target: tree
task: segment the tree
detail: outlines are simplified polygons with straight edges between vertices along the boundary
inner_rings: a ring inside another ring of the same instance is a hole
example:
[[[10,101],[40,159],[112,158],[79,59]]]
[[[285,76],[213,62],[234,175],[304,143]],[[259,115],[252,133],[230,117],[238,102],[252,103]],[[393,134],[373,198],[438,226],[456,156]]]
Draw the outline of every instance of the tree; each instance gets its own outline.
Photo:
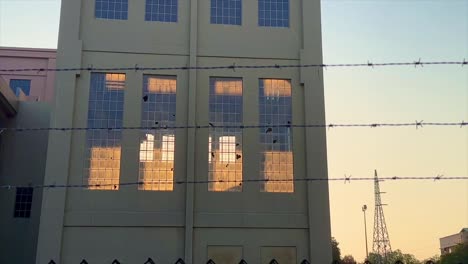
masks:
[[[427,263],[431,263],[428,261],[432,261],[432,263],[436,264],[440,264],[440,256],[438,255],[433,255],[435,256],[426,259],[422,261],[423,264]]]
[[[344,264],[355,264],[357,263],[352,255],[345,255],[342,260],[341,263]]]
[[[415,255],[402,253],[400,249],[395,251],[391,252],[384,258],[383,257],[379,255],[374,253],[370,253],[369,256],[368,260],[373,264],[393,264],[399,261],[405,264],[421,264],[421,262],[414,256]]]
[[[339,247],[338,246],[339,244],[334,237],[331,238],[332,250],[332,258],[333,263],[339,263],[341,260],[341,252]]]
[[[455,264],[464,263],[462,264],[468,263],[468,243],[464,243],[466,244],[461,244],[455,247],[453,251],[450,253],[442,255],[440,259],[440,264]]]

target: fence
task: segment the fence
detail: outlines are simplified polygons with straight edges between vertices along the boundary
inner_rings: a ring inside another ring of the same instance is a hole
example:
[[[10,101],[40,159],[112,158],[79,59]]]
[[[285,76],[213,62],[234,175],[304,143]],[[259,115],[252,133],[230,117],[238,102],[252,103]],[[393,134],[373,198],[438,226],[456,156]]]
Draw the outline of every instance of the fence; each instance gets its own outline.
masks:
[[[156,264],[156,263],[152,258],[148,258],[143,264]],[[173,264],[186,264],[184,260],[180,258]],[[273,259],[267,264],[284,264],[280,263],[274,259]],[[113,264],[124,264],[116,259],[115,259],[110,263]],[[78,264],[91,264],[93,263],[89,263],[86,259],[84,259]],[[311,264],[308,260],[305,259],[300,262],[300,264]],[[218,264],[211,259],[206,262],[206,264]],[[396,260],[394,264],[407,264],[400,260]],[[431,260],[427,260],[429,261],[424,262],[424,264],[435,264],[435,262]],[[243,259],[237,264],[248,264],[248,262]],[[54,260],[50,260],[48,264],[57,264]],[[337,261],[333,261],[332,264],[341,264],[341,262]],[[369,261],[365,261],[364,264],[375,264]],[[284,263],[286,264],[292,264],[290,263]],[[459,264],[464,264],[462,263],[456,263]]]

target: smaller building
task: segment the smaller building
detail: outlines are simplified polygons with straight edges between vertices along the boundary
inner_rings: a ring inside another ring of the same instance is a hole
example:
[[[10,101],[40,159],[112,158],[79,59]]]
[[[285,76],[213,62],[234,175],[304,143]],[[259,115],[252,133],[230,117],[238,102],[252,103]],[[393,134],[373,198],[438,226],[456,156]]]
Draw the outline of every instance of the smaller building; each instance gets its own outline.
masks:
[[[441,253],[442,255],[451,253],[457,245],[465,243],[468,243],[468,228],[463,228],[459,233],[444,237],[440,238],[440,245]]]
[[[54,98],[53,95],[54,93],[55,71],[18,71],[16,72],[1,72],[0,75],[8,86],[12,89],[13,93],[22,101],[37,101],[52,102]],[[0,47],[0,69],[31,69],[29,68],[39,69],[56,68],[56,50],[52,49],[13,48],[11,47]]]
[[[22,71],[12,72],[0,70],[0,185],[10,185],[22,187],[2,189],[0,193],[0,251],[0,263],[35,263],[36,249],[37,245],[42,196],[42,189],[32,187],[43,184],[49,133],[45,131],[26,132],[14,131],[15,128],[43,127],[49,127],[51,103],[53,99],[55,73],[46,71]],[[0,69],[55,68],[55,50],[16,48],[6,48],[0,47]]]

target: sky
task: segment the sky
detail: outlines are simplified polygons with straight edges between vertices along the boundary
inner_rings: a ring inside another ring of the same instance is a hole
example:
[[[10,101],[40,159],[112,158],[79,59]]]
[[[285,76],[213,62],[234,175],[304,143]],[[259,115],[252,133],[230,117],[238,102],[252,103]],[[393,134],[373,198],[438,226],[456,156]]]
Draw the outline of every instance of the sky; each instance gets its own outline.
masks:
[[[461,61],[468,58],[468,0],[322,0],[322,11],[323,51],[325,63],[350,63],[416,61]],[[327,69],[324,73],[326,113],[327,123],[352,123],[411,122],[423,120],[427,122],[453,122],[468,121],[468,67],[454,66],[426,66],[420,67],[348,68]],[[354,177],[372,177],[375,168],[381,177],[398,176],[468,176],[468,128],[448,127],[424,127],[420,128],[334,128],[327,131],[329,177],[342,177],[346,175]],[[420,259],[428,258],[439,253],[439,238],[459,232],[464,227],[468,227],[468,181],[458,181],[390,182],[380,182],[383,202],[389,205],[384,208],[392,249],[400,249],[404,252],[413,254]],[[57,43],[60,7],[60,0],[0,0],[0,46],[10,46],[56,48]],[[362,205],[368,205],[367,216],[368,245],[371,252],[374,209],[373,182],[331,182],[330,195],[332,234],[338,241],[343,255],[350,254],[361,262],[365,256],[364,227]]]

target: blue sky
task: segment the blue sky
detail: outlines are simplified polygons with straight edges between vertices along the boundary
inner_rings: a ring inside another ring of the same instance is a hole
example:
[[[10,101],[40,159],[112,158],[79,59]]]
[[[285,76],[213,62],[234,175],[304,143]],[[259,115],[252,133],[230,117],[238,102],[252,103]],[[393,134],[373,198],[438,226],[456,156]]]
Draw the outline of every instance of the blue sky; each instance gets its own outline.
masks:
[[[451,60],[461,61],[468,58],[468,0],[323,0],[322,5],[324,63],[346,63],[416,61],[420,58],[424,61]],[[452,66],[425,66],[416,68],[412,67],[341,69],[326,69],[325,74],[326,114],[328,122],[412,122],[416,120],[457,122],[468,119],[468,67]],[[357,176],[372,176],[374,168],[383,176],[433,176],[440,174],[451,176],[468,176],[468,133],[466,128],[425,128],[417,130],[413,128],[378,128],[374,129],[333,129],[328,131],[328,157],[330,177],[341,177],[345,174]],[[388,193],[382,198],[390,205],[384,209],[393,249],[401,249],[422,259],[438,253],[438,238],[457,232],[468,225],[468,182],[405,182],[391,183],[383,182],[380,188]],[[56,0],[0,0],[0,46],[14,46],[56,48],[60,3]],[[357,183],[352,184],[330,183],[330,192],[332,223],[332,233],[338,240],[344,254],[351,254],[361,261],[364,256],[364,239],[361,206],[366,203],[369,207],[368,218],[369,247],[372,248],[373,200],[373,182]]]

